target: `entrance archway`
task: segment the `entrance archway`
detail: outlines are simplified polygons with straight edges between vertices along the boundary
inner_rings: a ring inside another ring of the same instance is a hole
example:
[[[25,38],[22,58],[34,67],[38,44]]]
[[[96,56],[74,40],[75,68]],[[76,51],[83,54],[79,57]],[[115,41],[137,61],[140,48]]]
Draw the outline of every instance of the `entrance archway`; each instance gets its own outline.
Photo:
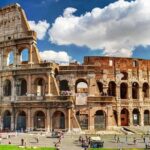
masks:
[[[104,130],[106,127],[106,116],[104,111],[103,110],[100,110],[96,111],[94,119],[94,124],[95,130]]]
[[[3,130],[11,130],[11,115],[10,110],[9,112],[8,110],[4,112],[3,121]]]
[[[145,110],[144,113],[144,125],[149,125],[150,123],[149,118],[150,120],[149,115],[149,110]]]
[[[121,110],[121,126],[128,126],[129,124],[129,114],[128,110],[124,108],[124,109]]]
[[[25,131],[26,129],[26,115],[24,111],[23,111],[19,113],[17,119],[17,130],[21,131]]]
[[[60,111],[56,111],[53,115],[52,120],[52,128],[55,129],[65,129],[65,117],[64,113]]]
[[[35,113],[34,120],[34,128],[37,129],[44,129],[45,127],[45,116],[44,112],[40,111],[39,111]]]
[[[87,130],[88,128],[88,115],[86,114],[80,114],[79,110],[77,113],[76,111],[76,116],[82,130]]]
[[[139,125],[140,119],[140,113],[138,109],[134,109],[133,112],[133,125]]]

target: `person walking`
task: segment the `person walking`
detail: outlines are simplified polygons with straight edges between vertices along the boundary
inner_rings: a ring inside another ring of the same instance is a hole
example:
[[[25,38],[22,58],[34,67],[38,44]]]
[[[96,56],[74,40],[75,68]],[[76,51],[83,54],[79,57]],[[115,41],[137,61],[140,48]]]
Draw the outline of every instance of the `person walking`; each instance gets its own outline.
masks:
[[[118,143],[120,143],[120,139],[118,135],[117,142]]]

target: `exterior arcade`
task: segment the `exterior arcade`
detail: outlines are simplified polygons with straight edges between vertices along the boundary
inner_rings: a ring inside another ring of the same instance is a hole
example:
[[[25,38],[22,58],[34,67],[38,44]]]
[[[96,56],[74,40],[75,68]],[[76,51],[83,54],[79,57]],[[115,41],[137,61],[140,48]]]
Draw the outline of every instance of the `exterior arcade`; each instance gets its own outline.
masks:
[[[38,49],[36,45],[36,33],[30,29],[26,16],[22,8],[17,3],[0,9],[0,130],[6,131],[13,130],[26,130],[30,131],[35,130],[41,130],[45,131],[60,130],[69,131],[74,130],[78,131],[83,130],[88,130],[93,131],[111,129],[118,126],[133,126],[137,125],[142,126],[150,125],[150,90],[149,86],[150,78],[150,60],[127,58],[103,57],[85,57],[82,66],[76,63],[71,63],[66,66],[61,66],[55,63],[40,60],[40,58]],[[27,60],[22,60],[24,51],[28,51],[28,56]],[[13,59],[9,60],[10,55]]]

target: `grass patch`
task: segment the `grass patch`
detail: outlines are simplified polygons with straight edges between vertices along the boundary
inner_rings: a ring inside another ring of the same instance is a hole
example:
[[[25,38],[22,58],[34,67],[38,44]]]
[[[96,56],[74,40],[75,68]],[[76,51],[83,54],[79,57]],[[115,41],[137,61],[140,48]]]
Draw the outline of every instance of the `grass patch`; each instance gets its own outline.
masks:
[[[114,148],[91,148],[87,150],[119,150],[116,148],[112,149]],[[122,150],[146,150],[143,148],[122,148]]]
[[[57,150],[55,148],[41,147],[34,148],[32,147],[33,148],[26,147],[28,148],[24,148],[13,145],[0,145],[0,150]]]

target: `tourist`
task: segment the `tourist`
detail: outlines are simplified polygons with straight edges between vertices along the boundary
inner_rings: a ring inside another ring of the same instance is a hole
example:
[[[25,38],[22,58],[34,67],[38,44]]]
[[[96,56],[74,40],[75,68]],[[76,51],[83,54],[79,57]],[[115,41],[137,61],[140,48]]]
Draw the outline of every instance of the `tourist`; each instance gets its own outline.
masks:
[[[114,140],[116,141],[117,137],[116,133],[114,136]]]
[[[136,145],[136,140],[135,136],[133,141],[134,145]]]
[[[21,142],[21,146],[24,146],[24,139],[22,137]]]
[[[120,139],[118,135],[117,142],[118,143],[120,143]]]

